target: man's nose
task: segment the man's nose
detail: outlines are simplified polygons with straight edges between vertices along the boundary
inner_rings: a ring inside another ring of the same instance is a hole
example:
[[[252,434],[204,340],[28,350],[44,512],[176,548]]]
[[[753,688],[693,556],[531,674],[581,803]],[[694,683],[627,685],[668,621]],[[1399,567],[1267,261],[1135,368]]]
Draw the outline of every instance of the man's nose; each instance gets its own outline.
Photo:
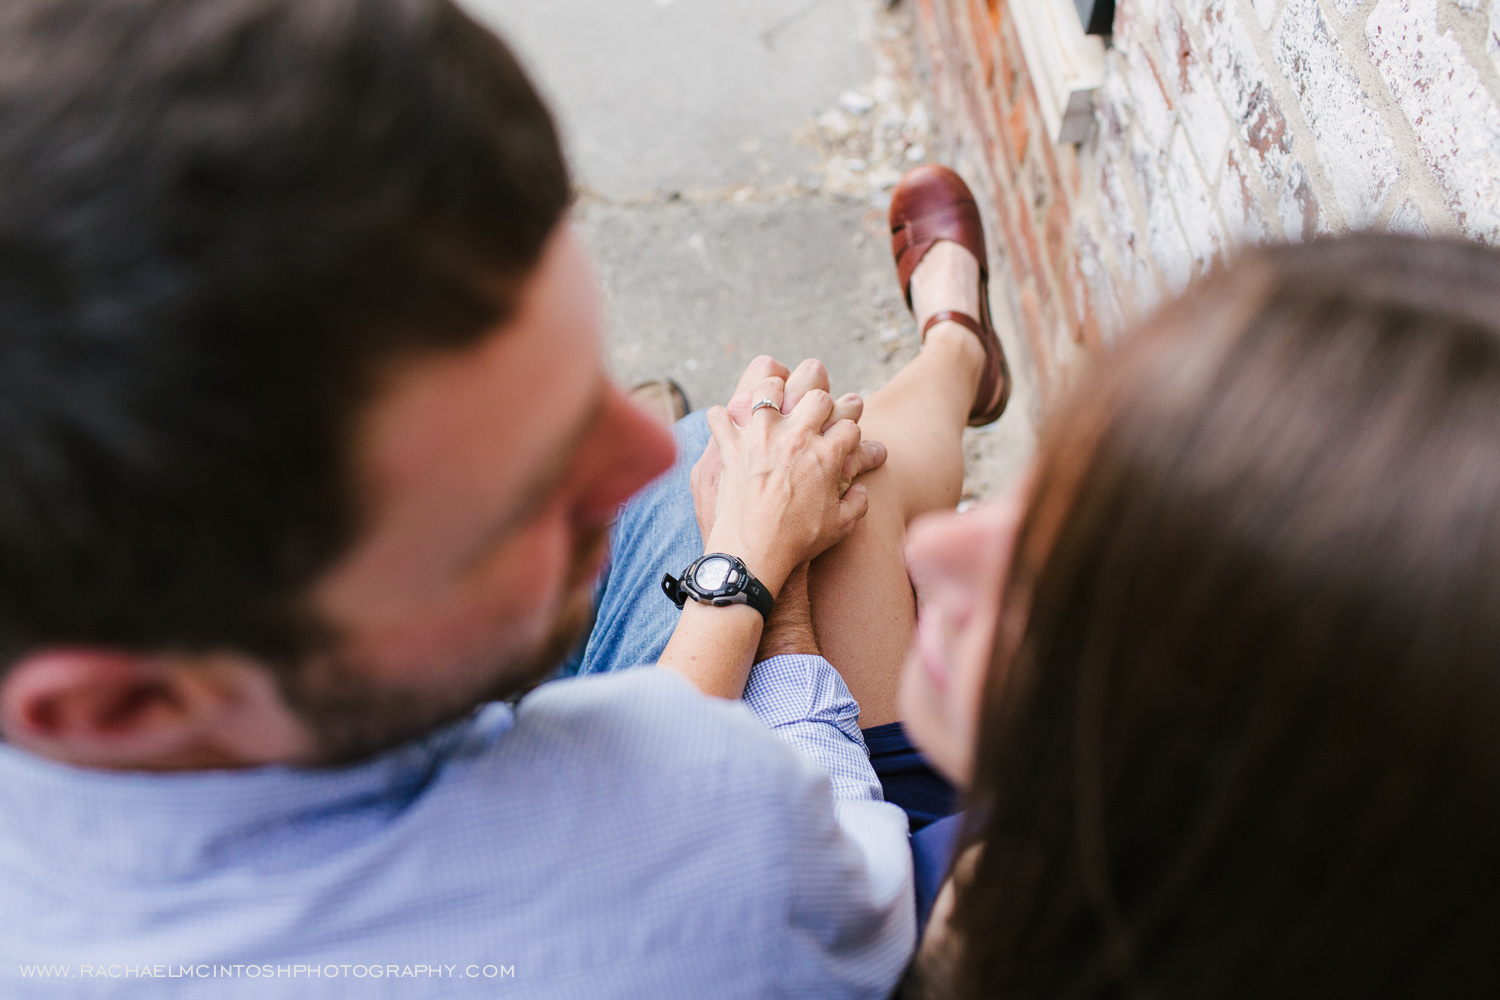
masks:
[[[671,467],[677,453],[672,433],[650,414],[636,405],[618,388],[612,385],[606,390],[607,394],[596,432],[588,446],[589,451],[584,460],[592,467],[584,470],[591,484],[580,512],[584,519],[612,519],[617,508],[646,485]]]

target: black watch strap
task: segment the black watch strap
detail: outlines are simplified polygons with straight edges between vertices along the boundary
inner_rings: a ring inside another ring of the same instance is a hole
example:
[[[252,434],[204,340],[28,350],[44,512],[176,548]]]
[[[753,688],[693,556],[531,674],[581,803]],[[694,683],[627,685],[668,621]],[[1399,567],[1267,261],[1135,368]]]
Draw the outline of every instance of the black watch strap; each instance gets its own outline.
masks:
[[[679,579],[667,572],[662,581],[662,586],[665,594],[676,606],[680,611],[690,596],[687,590],[683,588]]]
[[[680,579],[668,573],[663,576],[662,585],[664,593],[681,610],[688,599],[713,606],[727,606],[733,604],[745,604],[755,609],[768,619],[774,605],[774,599],[769,591],[745,566],[742,560],[724,553],[708,553],[692,563],[683,571]],[[722,591],[705,593],[692,583],[700,563],[713,558],[729,559],[737,577],[734,585]]]
[[[764,618],[768,619],[774,606],[774,601],[770,593],[759,580],[746,570],[744,590],[748,604],[760,612]]]

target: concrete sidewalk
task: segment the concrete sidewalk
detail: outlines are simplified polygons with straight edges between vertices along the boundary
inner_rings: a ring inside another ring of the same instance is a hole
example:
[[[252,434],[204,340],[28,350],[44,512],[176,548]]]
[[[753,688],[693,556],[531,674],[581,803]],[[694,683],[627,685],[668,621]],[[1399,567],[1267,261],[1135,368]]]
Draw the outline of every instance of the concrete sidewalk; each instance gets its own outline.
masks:
[[[917,351],[917,334],[895,282],[884,225],[890,187],[907,167],[941,155],[915,74],[905,11],[867,0],[463,0],[472,11],[496,27],[520,53],[559,115],[580,188],[579,227],[596,256],[606,297],[612,366],[622,383],[669,375],[684,385],[695,407],[724,401],[750,357],[769,352],[790,365],[810,355],[826,363],[836,392],[874,390]],[[1011,477],[1034,445],[1024,384],[997,425],[968,434],[969,496],[989,495]],[[1012,355],[1021,348],[1009,330],[1001,332]]]

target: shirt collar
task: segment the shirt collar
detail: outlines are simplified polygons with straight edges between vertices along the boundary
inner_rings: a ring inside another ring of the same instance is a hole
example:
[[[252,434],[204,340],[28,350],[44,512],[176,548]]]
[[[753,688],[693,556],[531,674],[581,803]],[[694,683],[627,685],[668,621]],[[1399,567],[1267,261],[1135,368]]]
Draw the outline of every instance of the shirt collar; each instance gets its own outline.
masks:
[[[506,705],[489,705],[469,719],[364,762],[337,768],[264,767],[239,770],[179,772],[116,772],[82,768],[50,761],[0,743],[0,850],[20,852],[28,861],[50,867],[62,862],[71,873],[145,879],[186,878],[214,869],[244,865],[265,869],[307,862],[308,855],[335,851],[363,832],[381,827],[420,796],[447,762],[476,752],[508,730],[512,715]],[[296,846],[295,850],[265,850],[277,842]]]

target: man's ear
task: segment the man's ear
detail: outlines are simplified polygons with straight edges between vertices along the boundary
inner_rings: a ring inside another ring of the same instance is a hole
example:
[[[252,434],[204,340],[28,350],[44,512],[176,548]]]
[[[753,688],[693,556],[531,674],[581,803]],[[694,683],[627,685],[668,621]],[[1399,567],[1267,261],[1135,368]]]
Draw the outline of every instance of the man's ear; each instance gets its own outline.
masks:
[[[11,667],[0,686],[0,731],[8,742],[43,756],[96,767],[135,767],[148,760],[176,757],[197,738],[193,700],[173,672],[147,656],[105,649],[65,648],[39,651],[25,657]]]
[[[43,757],[95,768],[146,770],[233,767],[301,757],[307,747],[265,671],[237,659],[156,656],[109,649],[79,647],[38,650],[13,664],[0,682],[0,736],[13,745]]]

